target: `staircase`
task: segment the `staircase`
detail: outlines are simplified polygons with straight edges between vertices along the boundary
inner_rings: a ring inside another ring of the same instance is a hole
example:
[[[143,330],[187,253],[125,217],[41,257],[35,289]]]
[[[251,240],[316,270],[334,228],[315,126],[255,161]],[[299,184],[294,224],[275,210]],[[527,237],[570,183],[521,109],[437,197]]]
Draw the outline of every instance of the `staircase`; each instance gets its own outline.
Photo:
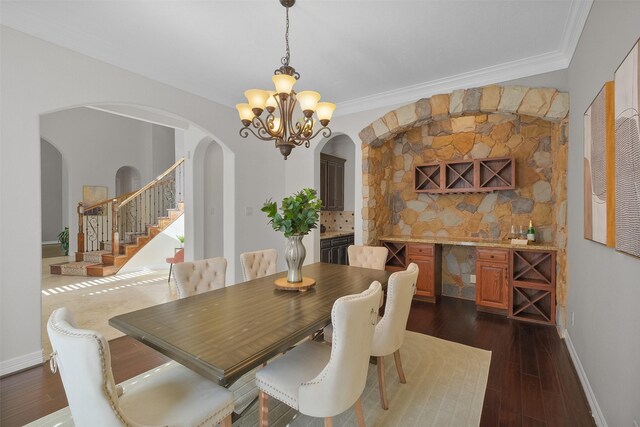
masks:
[[[136,192],[130,193],[89,206],[78,204],[78,251],[75,255],[75,261],[50,265],[50,274],[103,277],[115,274],[144,246],[182,215],[184,211],[184,205],[182,201],[182,194],[184,171],[184,159],[180,159],[171,168]]]

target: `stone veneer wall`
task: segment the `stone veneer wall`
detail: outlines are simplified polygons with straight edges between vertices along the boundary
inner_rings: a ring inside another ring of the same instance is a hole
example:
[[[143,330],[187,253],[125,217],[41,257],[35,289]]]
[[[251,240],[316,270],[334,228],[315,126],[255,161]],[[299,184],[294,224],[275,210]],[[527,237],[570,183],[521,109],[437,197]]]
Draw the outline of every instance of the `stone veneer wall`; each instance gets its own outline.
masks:
[[[398,108],[375,121],[360,133],[363,144],[363,241],[371,245],[382,235],[464,237],[502,239],[506,237],[512,224],[526,226],[532,218],[540,240],[558,246],[558,302],[563,306],[566,293],[566,188],[568,95],[549,88],[532,89],[518,86],[487,86],[440,95]],[[413,189],[414,166],[440,160],[511,156],[516,158],[516,190],[510,191],[441,195],[417,193]],[[443,270],[445,294],[471,299],[476,291],[468,282],[469,250],[445,248]]]

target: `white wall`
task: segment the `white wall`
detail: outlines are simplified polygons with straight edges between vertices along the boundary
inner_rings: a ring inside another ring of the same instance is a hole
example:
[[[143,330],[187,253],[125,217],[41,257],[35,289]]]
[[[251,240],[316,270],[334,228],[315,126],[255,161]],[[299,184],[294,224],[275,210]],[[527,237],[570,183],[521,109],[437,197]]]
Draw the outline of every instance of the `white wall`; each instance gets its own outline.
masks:
[[[611,426],[633,426],[633,419],[640,423],[640,324],[640,311],[637,306],[640,299],[640,258],[629,256],[583,238],[583,114],[606,81],[613,80],[615,70],[640,36],[640,2],[595,1],[569,68],[570,108],[570,130],[568,192],[569,239],[568,248],[569,279],[568,314],[575,314],[575,325],[567,325],[569,335],[607,424]]]
[[[223,214],[224,205],[223,194],[223,155],[222,148],[216,143],[211,141],[206,148],[204,163],[205,167],[204,174],[204,191],[203,198],[204,202],[203,207],[205,244],[204,251],[204,258],[220,257],[224,255]]]
[[[2,59],[0,66],[1,97],[0,188],[0,322],[0,375],[42,362],[40,290],[41,269],[40,250],[41,235],[40,200],[40,146],[39,115],[85,105],[120,104],[150,107],[175,115],[200,128],[223,146],[225,175],[224,210],[225,231],[236,237],[224,242],[225,256],[230,259],[230,269],[240,277],[240,266],[235,253],[261,247],[277,247],[285,239],[268,228],[266,219],[258,209],[265,199],[284,195],[284,173],[283,160],[272,144],[243,139],[238,136],[239,122],[235,111],[210,101],[2,26],[0,36]],[[244,209],[249,206],[254,207],[254,215],[247,216]]]
[[[41,183],[42,239],[43,242],[56,242],[58,235],[68,223],[63,222],[63,165],[61,153],[55,147],[45,140],[41,138]]]
[[[354,211],[355,195],[355,170],[356,172],[355,155],[356,147],[354,142],[346,135],[337,135],[326,142],[321,152],[345,159],[344,172],[344,211]],[[358,172],[361,173],[361,165],[359,165]],[[319,162],[319,156],[317,161]]]

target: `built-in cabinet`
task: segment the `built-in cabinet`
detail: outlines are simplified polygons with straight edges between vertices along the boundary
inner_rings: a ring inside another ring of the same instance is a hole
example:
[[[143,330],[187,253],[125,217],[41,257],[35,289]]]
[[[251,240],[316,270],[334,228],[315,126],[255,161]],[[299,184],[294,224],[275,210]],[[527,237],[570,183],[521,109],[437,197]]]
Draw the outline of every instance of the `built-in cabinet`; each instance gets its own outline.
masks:
[[[409,264],[413,263],[417,264],[419,271],[418,278],[416,284],[416,299],[435,302],[441,294],[441,246],[432,244],[389,242],[386,241],[381,244],[386,247],[389,251],[387,258],[386,270],[395,272],[406,269]]]
[[[479,309],[499,310],[506,312],[509,305],[509,249],[478,248],[476,262],[476,304]]]
[[[331,238],[321,239],[320,250],[320,258],[321,262],[335,264],[348,265],[348,257],[347,248],[354,243],[354,238],[353,234],[348,236],[344,236]]]
[[[344,177],[345,173],[344,169],[345,163],[345,159],[321,153],[320,160],[320,197],[324,205],[323,210],[327,210],[344,211]]]
[[[546,324],[555,324],[556,255],[554,250],[478,247],[476,251],[476,305],[479,310],[496,312],[505,314],[514,319]],[[435,302],[441,293],[442,279],[441,243],[418,243],[382,240],[381,244],[389,250],[385,270],[394,272],[406,269],[409,263],[414,262],[419,266],[416,299]]]

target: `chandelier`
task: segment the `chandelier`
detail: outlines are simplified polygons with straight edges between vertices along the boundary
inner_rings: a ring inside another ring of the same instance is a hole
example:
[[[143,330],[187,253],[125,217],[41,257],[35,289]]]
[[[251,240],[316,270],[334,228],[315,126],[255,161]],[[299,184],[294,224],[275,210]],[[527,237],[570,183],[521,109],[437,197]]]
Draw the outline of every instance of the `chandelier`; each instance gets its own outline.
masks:
[[[244,93],[248,102],[236,105],[242,123],[244,127],[240,129],[240,134],[244,139],[251,133],[260,140],[273,141],[286,160],[294,147],[304,144],[308,149],[311,140],[321,132],[324,137],[330,137],[331,129],[327,127],[336,108],[335,104],[328,102],[319,102],[321,97],[319,93],[314,91],[303,91],[296,93],[292,88],[301,75],[289,64],[290,59],[289,36],[289,8],[295,4],[295,0],[279,0],[286,9],[286,26],[285,37],[286,51],[285,55],[281,60],[282,66],[275,70],[272,79],[276,91],[256,89],[248,90]],[[298,103],[303,116],[294,121],[294,110]],[[314,113],[319,121],[321,126],[317,126]],[[268,111],[266,117],[262,117],[264,110]]]

